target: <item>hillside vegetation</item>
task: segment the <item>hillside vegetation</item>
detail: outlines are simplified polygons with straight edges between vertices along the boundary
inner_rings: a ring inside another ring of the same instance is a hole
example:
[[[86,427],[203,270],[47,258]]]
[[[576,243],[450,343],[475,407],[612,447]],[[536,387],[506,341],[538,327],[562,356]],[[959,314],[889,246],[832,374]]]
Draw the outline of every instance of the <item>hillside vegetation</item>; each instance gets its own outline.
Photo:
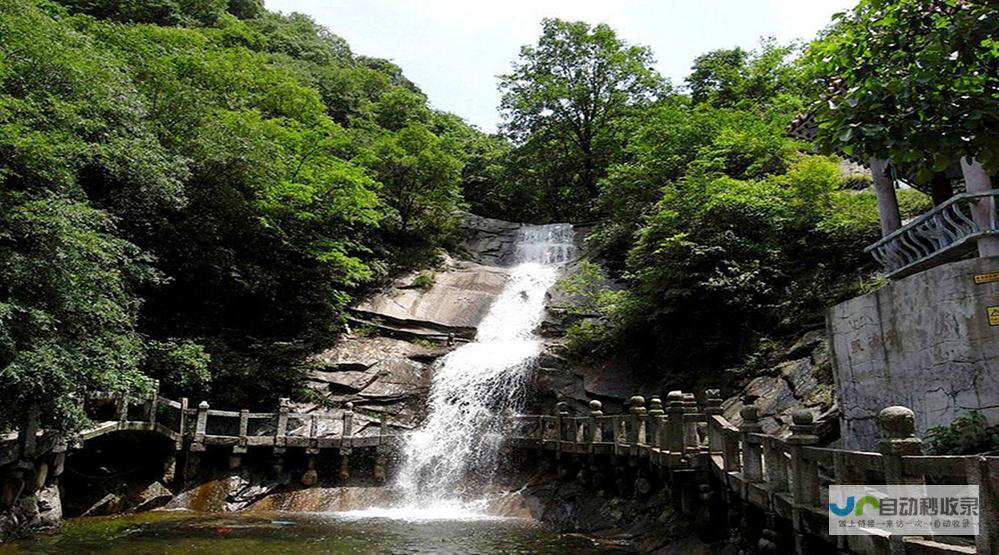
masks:
[[[349,301],[360,291],[396,271],[425,262],[453,237],[463,180],[484,187],[490,168],[479,159],[494,148],[491,139],[452,115],[428,109],[426,96],[389,61],[355,55],[343,40],[304,16],[266,12],[256,0],[103,1],[99,0],[9,0],[0,4],[0,407],[0,428],[38,402],[46,417],[58,420],[74,411],[69,394],[82,390],[142,390],[158,377],[165,392],[211,398],[223,404],[270,404],[299,385],[302,357],[334,339]]]
[[[5,0],[0,6],[0,407],[0,429],[36,406],[48,422],[79,422],[73,397],[85,390],[142,391],[158,378],[165,393],[211,399],[223,406],[265,406],[301,387],[305,357],[336,340],[350,302],[401,271],[425,266],[455,241],[459,209],[520,222],[590,222],[593,259],[559,285],[581,301],[568,335],[578,356],[626,355],[647,372],[683,379],[736,366],[749,371],[770,346],[822,325],[826,306],[877,285],[876,269],[862,248],[879,237],[877,208],[868,177],[844,171],[840,155],[893,157],[924,181],[964,156],[976,156],[996,174],[999,73],[999,15],[987,1],[862,0],[807,46],[763,39],[755,49],[720,49],[697,57],[684,83],[671,83],[653,70],[655,52],[629,42],[607,25],[544,19],[537,43],[524,46],[500,84],[502,132],[488,136],[454,115],[430,109],[425,95],[391,62],[354,53],[344,40],[302,15],[268,13],[257,0]],[[809,111],[819,126],[817,146],[787,137],[787,124]],[[926,210],[930,199],[913,189],[899,190],[903,218]]]

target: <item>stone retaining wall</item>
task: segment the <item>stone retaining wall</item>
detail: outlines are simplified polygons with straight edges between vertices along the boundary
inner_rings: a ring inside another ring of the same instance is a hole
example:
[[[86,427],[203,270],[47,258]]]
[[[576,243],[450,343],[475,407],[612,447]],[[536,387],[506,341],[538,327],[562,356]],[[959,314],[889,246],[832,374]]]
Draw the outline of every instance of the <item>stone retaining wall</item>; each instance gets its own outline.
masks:
[[[967,260],[943,265],[891,283],[878,291],[849,300],[832,308],[826,317],[841,421],[842,445],[847,449],[874,450],[878,441],[877,412],[886,405],[903,405],[914,409],[918,433],[923,434],[928,427],[950,424],[955,418],[973,409],[981,409],[992,423],[999,419],[999,320],[989,321],[989,306],[999,312],[999,280],[999,276],[980,277],[976,284],[976,277],[999,272],[999,256]]]

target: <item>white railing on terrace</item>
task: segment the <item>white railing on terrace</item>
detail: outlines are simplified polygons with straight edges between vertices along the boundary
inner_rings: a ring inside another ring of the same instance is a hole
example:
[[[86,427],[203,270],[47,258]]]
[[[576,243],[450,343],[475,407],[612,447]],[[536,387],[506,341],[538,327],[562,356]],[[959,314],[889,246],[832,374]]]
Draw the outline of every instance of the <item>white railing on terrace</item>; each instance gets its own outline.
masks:
[[[889,277],[898,278],[935,266],[958,257],[975,248],[977,240],[986,236],[999,234],[996,209],[996,198],[999,194],[999,190],[980,193],[963,193],[955,196],[915,219],[865,249],[881,264]],[[987,224],[984,228],[975,222],[975,212],[987,215]]]

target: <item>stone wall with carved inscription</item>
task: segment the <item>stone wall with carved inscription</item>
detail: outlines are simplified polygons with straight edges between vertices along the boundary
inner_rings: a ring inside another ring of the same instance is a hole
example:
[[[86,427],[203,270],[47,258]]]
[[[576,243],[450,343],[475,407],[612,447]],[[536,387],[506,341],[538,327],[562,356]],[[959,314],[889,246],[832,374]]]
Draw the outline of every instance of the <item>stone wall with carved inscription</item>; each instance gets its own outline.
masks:
[[[842,443],[844,448],[871,450],[876,449],[878,437],[877,415],[879,410],[889,405],[905,405],[915,412],[918,432],[923,433],[928,427],[949,424],[957,417],[973,409],[981,409],[992,423],[999,421],[999,280],[991,280],[988,275],[999,271],[999,257],[972,259],[946,264],[891,283],[879,290],[834,306],[827,314],[827,326],[841,420]]]

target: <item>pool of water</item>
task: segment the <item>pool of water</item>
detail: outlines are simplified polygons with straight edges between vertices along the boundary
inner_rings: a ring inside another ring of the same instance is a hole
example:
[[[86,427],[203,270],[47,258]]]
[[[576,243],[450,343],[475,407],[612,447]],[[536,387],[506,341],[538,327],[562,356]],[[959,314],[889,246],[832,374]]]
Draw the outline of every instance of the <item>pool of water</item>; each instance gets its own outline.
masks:
[[[509,554],[584,555],[613,552],[611,546],[599,545],[584,537],[560,534],[536,522],[520,519],[414,521],[380,518],[355,518],[323,513],[240,513],[212,514],[185,512],[153,512],[133,515],[71,519],[65,522],[62,533],[40,536],[0,547],[0,554],[76,555],[90,553],[123,555],[182,554],[208,553],[222,555],[292,554],[296,555],[337,554]]]

